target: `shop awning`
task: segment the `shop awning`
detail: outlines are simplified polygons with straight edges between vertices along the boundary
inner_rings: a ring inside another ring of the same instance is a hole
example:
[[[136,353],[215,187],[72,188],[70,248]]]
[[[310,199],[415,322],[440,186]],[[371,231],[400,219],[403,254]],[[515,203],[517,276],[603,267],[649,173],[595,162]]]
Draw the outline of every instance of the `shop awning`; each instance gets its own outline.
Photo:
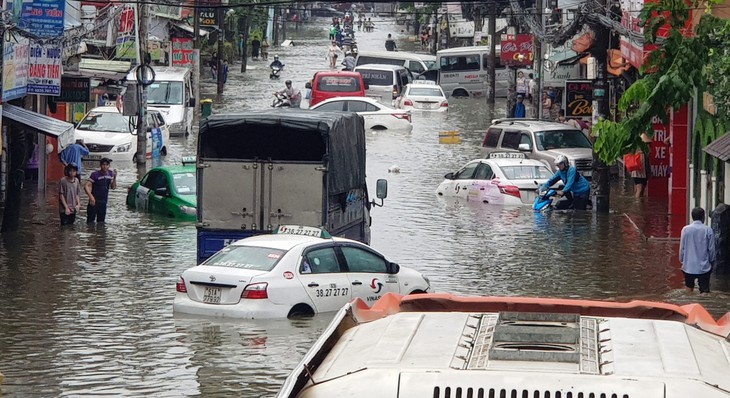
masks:
[[[715,140],[709,144],[703,149],[706,153],[723,161],[727,163],[730,159],[730,132],[727,132],[722,136]]]
[[[45,135],[57,138],[59,143],[59,148],[64,148],[74,142],[74,125],[70,123],[66,122],[44,115],[16,106],[5,103],[2,107],[2,117],[9,119],[15,122],[26,126]]]
[[[194,34],[194,27],[191,26],[185,23],[179,22],[173,22],[173,25],[179,28],[192,34]],[[209,31],[203,28],[200,28],[199,33],[200,36],[207,36],[209,33]]]

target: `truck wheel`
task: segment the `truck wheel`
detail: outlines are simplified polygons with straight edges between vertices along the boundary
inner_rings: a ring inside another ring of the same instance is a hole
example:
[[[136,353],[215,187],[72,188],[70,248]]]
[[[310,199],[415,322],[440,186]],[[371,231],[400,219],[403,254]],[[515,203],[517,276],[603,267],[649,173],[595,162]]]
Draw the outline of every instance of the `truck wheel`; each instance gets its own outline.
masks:
[[[314,316],[314,311],[309,305],[300,303],[296,305],[292,308],[286,318],[309,317]]]
[[[452,93],[452,97],[469,97],[469,95],[467,91],[463,89],[457,89]]]

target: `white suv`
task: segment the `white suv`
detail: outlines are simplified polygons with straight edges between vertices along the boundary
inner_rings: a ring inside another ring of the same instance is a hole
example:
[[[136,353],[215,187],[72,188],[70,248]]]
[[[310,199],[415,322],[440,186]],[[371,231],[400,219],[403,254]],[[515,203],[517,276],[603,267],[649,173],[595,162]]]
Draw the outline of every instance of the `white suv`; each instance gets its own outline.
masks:
[[[482,152],[485,158],[494,152],[512,151],[525,153],[529,158],[539,160],[546,164],[552,170],[557,170],[553,160],[559,155],[565,155],[583,176],[590,178],[592,170],[592,144],[583,132],[571,126],[561,123],[531,119],[496,119],[486,132],[482,145]]]

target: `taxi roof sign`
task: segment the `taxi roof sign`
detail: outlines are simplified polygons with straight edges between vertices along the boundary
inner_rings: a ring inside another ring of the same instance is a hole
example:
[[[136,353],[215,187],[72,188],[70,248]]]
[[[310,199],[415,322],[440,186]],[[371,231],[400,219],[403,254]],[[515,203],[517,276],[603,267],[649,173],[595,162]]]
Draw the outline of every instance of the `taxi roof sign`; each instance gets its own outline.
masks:
[[[183,166],[184,165],[191,164],[195,164],[197,161],[196,156],[183,156],[181,160]]]
[[[489,154],[489,158],[492,159],[527,159],[526,155],[524,153],[516,152],[495,152]]]
[[[324,228],[310,227],[306,226],[292,225],[280,225],[272,232],[275,234],[286,234],[308,236],[317,237],[325,239],[331,239],[332,237]]]

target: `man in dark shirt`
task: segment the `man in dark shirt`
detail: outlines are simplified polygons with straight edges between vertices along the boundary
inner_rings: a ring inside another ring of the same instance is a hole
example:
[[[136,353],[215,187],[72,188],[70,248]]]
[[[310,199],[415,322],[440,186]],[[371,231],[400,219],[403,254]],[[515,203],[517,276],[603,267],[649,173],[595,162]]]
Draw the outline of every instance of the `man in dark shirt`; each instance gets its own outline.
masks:
[[[85,184],[84,189],[89,198],[87,209],[87,223],[94,223],[92,222],[104,223],[107,209],[108,194],[110,189],[116,189],[116,170],[110,170],[111,159],[107,158],[103,158],[100,162],[100,170],[92,172],[89,179]]]
[[[385,42],[385,47],[387,51],[396,51],[397,49],[396,43],[395,42],[391,35],[392,34],[388,34],[387,38]]]

